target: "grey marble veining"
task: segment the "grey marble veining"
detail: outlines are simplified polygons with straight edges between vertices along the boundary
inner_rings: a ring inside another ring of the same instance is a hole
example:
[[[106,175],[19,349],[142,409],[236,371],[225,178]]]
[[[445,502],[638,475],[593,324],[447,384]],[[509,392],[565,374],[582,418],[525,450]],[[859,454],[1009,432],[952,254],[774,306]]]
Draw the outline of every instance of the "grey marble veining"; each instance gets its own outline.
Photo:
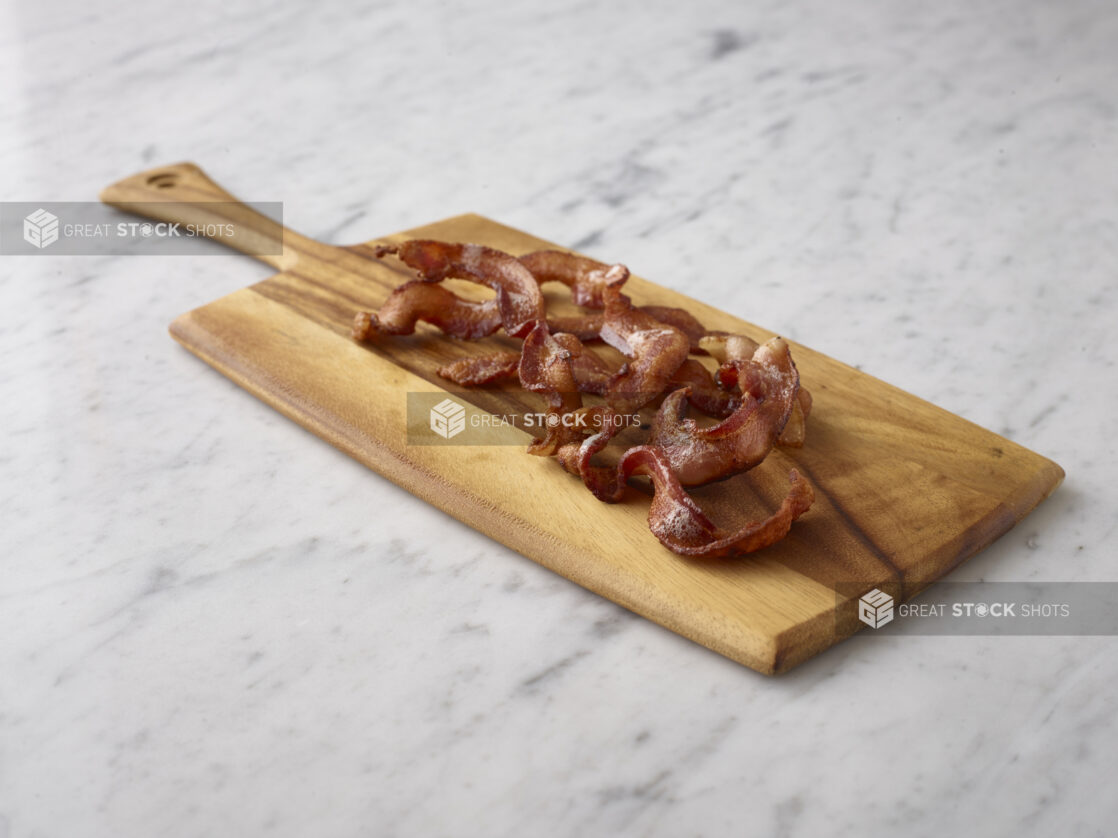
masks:
[[[452,520],[317,441],[179,349],[165,334],[172,317],[270,273],[244,257],[0,257],[3,554],[0,560],[0,838],[65,835],[1111,835],[1114,826],[1116,640],[1112,638],[854,638],[780,679],[765,679],[589,594]],[[290,227],[343,244],[472,210],[612,261],[829,353],[1056,459],[1068,481],[1029,519],[959,571],[956,579],[1115,580],[1115,388],[1118,240],[1118,7],[1105,2],[542,4],[78,4],[6,4],[0,11],[0,199],[30,201],[90,200],[107,183],[146,167],[190,158],[243,199],[282,200]]]

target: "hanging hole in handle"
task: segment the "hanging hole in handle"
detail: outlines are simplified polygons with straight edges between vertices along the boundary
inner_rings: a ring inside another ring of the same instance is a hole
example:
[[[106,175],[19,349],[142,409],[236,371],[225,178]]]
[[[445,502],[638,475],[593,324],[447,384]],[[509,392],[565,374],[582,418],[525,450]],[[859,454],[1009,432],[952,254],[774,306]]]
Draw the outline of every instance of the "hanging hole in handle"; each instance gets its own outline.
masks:
[[[173,187],[177,184],[179,177],[176,173],[170,172],[163,172],[151,176],[147,178],[147,184],[158,189],[165,189]]]

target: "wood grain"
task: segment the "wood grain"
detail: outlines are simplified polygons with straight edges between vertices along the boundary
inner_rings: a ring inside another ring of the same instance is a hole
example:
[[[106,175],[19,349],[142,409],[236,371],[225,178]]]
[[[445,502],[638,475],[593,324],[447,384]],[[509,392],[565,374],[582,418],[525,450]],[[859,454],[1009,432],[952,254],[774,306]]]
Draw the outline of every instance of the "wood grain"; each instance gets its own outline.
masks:
[[[750,557],[687,561],[663,549],[647,529],[647,498],[638,491],[616,507],[601,504],[550,460],[525,455],[529,434],[515,430],[524,445],[409,445],[406,433],[406,393],[444,390],[435,369],[450,360],[494,348],[517,348],[517,342],[495,337],[474,343],[446,340],[425,327],[415,336],[363,346],[347,338],[354,312],[378,307],[390,290],[410,276],[398,264],[374,259],[370,244],[334,247],[297,235],[240,204],[190,163],[137,174],[104,190],[103,201],[167,221],[233,221],[239,229],[233,247],[255,254],[271,242],[270,254],[257,257],[280,270],[272,277],[179,317],[170,332],[186,348],[282,413],[412,493],[563,576],[734,660],[767,674],[785,671],[858,629],[853,600],[875,586],[904,601],[1003,534],[1057,487],[1064,474],[1058,465],[1000,436],[797,343],[793,355],[815,402],[804,448],[776,451],[757,470],[695,491],[698,501],[723,523],[767,514],[783,495],[792,465],[812,482],[818,500],[782,543]],[[480,243],[518,254],[553,244],[476,215],[464,215],[375,240],[389,242],[417,236]],[[708,328],[740,332],[762,339],[773,333],[635,276],[626,287],[637,304],[677,305],[691,310]],[[500,415],[540,410],[537,398],[512,385],[469,391],[468,400],[476,409]],[[549,289],[556,308],[566,304]]]

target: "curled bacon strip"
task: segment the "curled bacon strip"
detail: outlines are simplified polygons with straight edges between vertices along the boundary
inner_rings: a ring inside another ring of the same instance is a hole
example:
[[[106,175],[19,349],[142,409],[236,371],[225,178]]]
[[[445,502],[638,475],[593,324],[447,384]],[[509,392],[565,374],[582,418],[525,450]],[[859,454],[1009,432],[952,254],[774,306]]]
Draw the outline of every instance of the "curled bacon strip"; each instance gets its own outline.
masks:
[[[512,352],[497,352],[483,355],[462,358],[436,369],[438,375],[462,386],[476,386],[490,383],[500,379],[517,377],[522,353]]]
[[[620,413],[633,412],[657,397],[688,355],[690,343],[686,335],[677,329],[634,307],[628,297],[620,293],[619,284],[608,285],[604,292],[605,312],[601,335],[604,341],[633,360],[614,375],[606,389],[605,397],[609,405]]]
[[[667,386],[673,390],[683,388],[687,388],[687,397],[691,405],[710,416],[727,417],[741,405],[741,395],[719,387],[708,371],[698,360],[688,358],[673,375]]]
[[[571,289],[573,303],[583,307],[599,309],[604,307],[603,293],[606,286],[612,283],[624,283],[630,274],[624,265],[611,266],[583,256],[555,250],[542,250],[521,256],[519,262],[526,267],[541,285],[547,282],[560,282]]]
[[[417,322],[421,320],[432,324],[450,336],[472,340],[488,336],[501,327],[502,317],[495,300],[480,302],[464,300],[443,287],[418,280],[414,280],[395,288],[377,313],[359,312],[355,317],[351,334],[355,340],[370,340],[374,334],[397,335],[413,334]]]
[[[715,557],[733,553],[749,553],[775,543],[787,534],[793,521],[810,508],[814,501],[814,491],[794,468],[790,473],[791,489],[778,510],[766,519],[729,530],[722,529],[713,523],[686,493],[665,452],[654,444],[630,448],[615,468],[591,465],[591,457],[607,445],[612,434],[604,430],[580,443],[571,443],[559,449],[559,459],[566,469],[581,476],[588,489],[602,502],[616,503],[623,497],[627,479],[637,475],[648,475],[652,481],[654,492],[648,518],[651,531],[665,547],[679,554],[695,557]]]
[[[607,287],[621,287],[629,277],[629,271],[625,266],[617,264],[611,266],[583,256],[555,250],[543,250],[520,256],[520,262],[527,267],[541,285],[547,282],[560,282],[571,289],[573,303],[585,308],[602,309],[606,307]],[[707,330],[694,316],[684,309],[666,306],[646,305],[639,310],[687,335],[693,352],[703,352],[699,345],[700,340],[707,335]],[[598,338],[604,323],[604,315],[595,312],[581,315],[552,317],[549,322],[552,333],[562,332],[575,334],[582,341]]]
[[[619,464],[618,470],[622,475],[647,474],[653,483],[654,493],[649,512],[649,525],[652,532],[664,546],[678,554],[695,557],[714,557],[734,553],[749,553],[771,545],[786,536],[793,521],[809,509],[814,501],[814,491],[794,468],[790,473],[790,491],[776,512],[764,520],[750,523],[733,530],[725,530],[714,524],[685,492],[664,452],[655,446],[639,446],[628,451]]]
[[[618,469],[593,465],[592,458],[606,447],[621,426],[616,420],[617,415],[608,407],[583,408],[587,411],[598,411],[599,420],[593,424],[599,431],[579,442],[570,442],[558,449],[557,457],[561,465],[569,472],[582,478],[584,484],[598,500],[608,503],[619,502],[625,490],[625,478]]]
[[[684,418],[688,393],[686,388],[671,393],[663,402],[652,424],[650,442],[663,450],[673,470],[683,485],[698,485],[753,468],[765,458],[784,428],[795,404],[800,381],[787,344],[782,338],[774,338],[757,349],[750,362],[738,364],[739,384],[745,384],[742,374],[750,375],[748,385],[742,387],[743,395],[741,405],[729,417],[713,427],[701,428],[691,419]]]
[[[549,334],[546,324],[541,322],[525,337],[519,364],[519,378],[524,388],[543,395],[547,403],[545,438],[534,440],[529,447],[529,453],[542,456],[552,456],[562,446],[581,438],[581,433],[575,428],[563,422],[563,416],[577,410],[583,405],[571,367],[571,353]]]
[[[548,316],[548,324],[552,334],[563,333],[572,334],[582,341],[600,340],[600,334],[604,320],[604,315],[601,311],[576,315],[556,316]]]
[[[496,352],[460,359],[437,369],[437,374],[462,386],[475,386],[487,384],[500,379],[517,377],[521,353],[509,352]],[[614,371],[598,356],[584,347],[576,336],[564,333],[551,335],[555,342],[570,353],[571,370],[578,391],[602,395]]]
[[[700,343],[708,334],[700,322],[683,309],[650,305],[637,307],[639,311],[649,315],[661,323],[677,329],[687,335],[690,343],[689,349],[691,353],[706,354]],[[584,314],[548,317],[548,323],[553,333],[563,332],[576,335],[581,341],[599,339],[606,315],[602,312],[589,312]]]
[[[725,333],[713,333],[699,340],[702,348],[717,359],[721,364],[717,374],[718,383],[726,390],[731,390],[737,385],[740,363],[750,358],[759,346],[754,340],[745,336]],[[806,438],[806,421],[811,412],[812,400],[810,392],[801,386],[798,391],[795,405],[785,427],[777,441],[778,445],[789,447],[802,447]]]
[[[684,309],[673,307],[652,305],[640,306],[641,311],[651,316],[657,320],[679,330],[688,337],[691,352],[699,353],[704,351],[701,346],[701,341],[707,334],[705,327],[692,315]]]
[[[504,329],[512,337],[525,337],[538,322],[544,320],[544,299],[535,278],[514,256],[480,245],[450,243],[427,240],[410,240],[399,245],[376,247],[375,252],[378,257],[394,252],[402,262],[417,270],[425,282],[439,282],[447,278],[467,279],[484,285],[496,291],[496,302]]]
[[[726,364],[736,360],[749,360],[760,345],[754,340],[746,336],[724,332],[714,332],[704,335],[699,342],[701,348],[716,359],[721,364]]]
[[[554,340],[570,352],[572,373],[580,391],[600,395],[604,395],[615,372],[596,354],[585,348],[577,336],[566,333],[558,333],[553,335]]]

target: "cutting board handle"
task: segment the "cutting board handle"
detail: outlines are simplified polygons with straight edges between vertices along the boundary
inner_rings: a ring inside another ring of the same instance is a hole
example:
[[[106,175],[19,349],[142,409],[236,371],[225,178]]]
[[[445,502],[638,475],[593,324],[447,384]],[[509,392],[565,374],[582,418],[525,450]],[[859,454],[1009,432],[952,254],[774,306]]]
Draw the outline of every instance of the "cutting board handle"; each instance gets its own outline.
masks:
[[[183,162],[138,173],[105,188],[99,196],[104,203],[135,214],[167,222],[193,226],[208,237],[261,260],[279,270],[291,269],[298,261],[300,252],[306,252],[312,242],[246,205],[218,185],[193,163]]]

